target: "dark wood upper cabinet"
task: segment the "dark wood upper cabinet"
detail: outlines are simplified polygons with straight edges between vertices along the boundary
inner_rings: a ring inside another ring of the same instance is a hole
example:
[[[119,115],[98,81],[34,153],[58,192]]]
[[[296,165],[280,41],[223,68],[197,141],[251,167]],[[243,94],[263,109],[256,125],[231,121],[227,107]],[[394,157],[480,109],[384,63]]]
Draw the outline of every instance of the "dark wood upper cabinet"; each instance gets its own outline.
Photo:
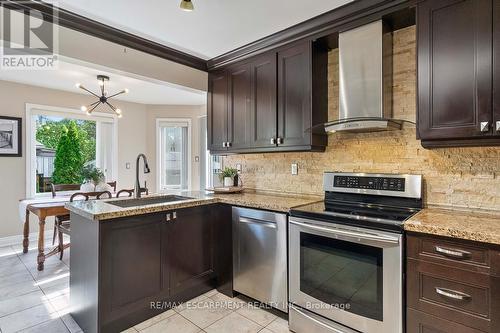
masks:
[[[276,55],[274,51],[257,57],[252,61],[252,80],[251,131],[251,146],[254,148],[267,148],[276,146],[277,116],[276,112],[277,100],[277,78]]]
[[[238,149],[250,147],[251,121],[251,97],[252,99],[251,65],[247,63],[236,65],[228,69],[228,81],[229,85],[228,94],[228,111],[227,142],[230,149]]]
[[[326,144],[326,135],[318,134],[313,126],[324,124],[327,120],[327,54],[320,46],[309,41],[305,41],[282,50],[278,52],[278,146],[283,147],[318,146],[323,148]]]
[[[278,53],[278,84],[279,88],[278,95],[278,137],[281,146],[294,146],[307,145],[310,141],[311,115],[311,74],[311,50],[308,43],[303,43],[289,48]]]
[[[493,6],[493,127],[493,131],[495,136],[500,138],[500,0],[495,0]]]
[[[327,48],[310,41],[304,41],[274,51],[270,51],[229,66],[222,71],[209,74],[209,97],[208,122],[209,148],[212,153],[245,153],[283,151],[322,151],[327,144],[326,135],[318,126],[318,131],[314,131],[314,125],[321,125],[327,121]],[[224,77],[227,83],[226,94],[226,105],[222,94],[224,90]]]
[[[208,135],[208,146],[209,150],[219,151],[226,150],[225,144],[228,140],[228,97],[228,76],[225,70],[210,73],[208,79],[209,80],[208,85],[209,92],[208,97],[207,131]]]
[[[495,139],[493,103],[493,34],[492,0],[430,0],[417,3],[418,76],[418,135],[424,147],[443,146],[467,146],[493,144]]]

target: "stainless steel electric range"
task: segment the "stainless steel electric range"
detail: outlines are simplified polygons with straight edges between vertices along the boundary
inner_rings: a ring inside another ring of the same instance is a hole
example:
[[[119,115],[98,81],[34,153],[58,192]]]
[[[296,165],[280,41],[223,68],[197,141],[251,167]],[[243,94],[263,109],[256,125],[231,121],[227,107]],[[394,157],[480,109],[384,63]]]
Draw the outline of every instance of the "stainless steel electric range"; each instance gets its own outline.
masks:
[[[422,177],[418,175],[347,173],[328,172],[324,174],[325,201],[291,209],[289,223],[289,325],[291,330],[298,333],[320,332],[351,333],[355,332],[372,333],[403,333],[403,222],[422,208]]]

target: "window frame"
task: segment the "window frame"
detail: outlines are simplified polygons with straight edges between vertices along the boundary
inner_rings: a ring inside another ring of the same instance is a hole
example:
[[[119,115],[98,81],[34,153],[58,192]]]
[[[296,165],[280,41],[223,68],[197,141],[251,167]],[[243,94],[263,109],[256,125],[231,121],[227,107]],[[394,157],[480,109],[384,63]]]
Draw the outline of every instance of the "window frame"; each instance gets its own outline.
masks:
[[[161,123],[188,123],[188,128],[187,157],[188,165],[187,178],[187,190],[190,191],[192,190],[192,162],[193,158],[192,151],[192,144],[193,140],[192,135],[192,118],[183,118],[171,117],[169,118],[156,118],[156,182],[156,187],[158,192],[165,191],[174,190],[178,190],[176,189],[163,188],[161,182],[161,165],[162,161],[161,140]]]
[[[112,159],[113,163],[111,173],[114,180],[118,175],[118,119],[116,115],[99,112],[95,112],[90,116],[88,116],[80,110],[76,109],[36,104],[25,103],[26,115],[26,128],[25,132],[26,152],[26,197],[32,198],[45,197],[50,197],[52,193],[36,193],[36,134],[34,136],[36,123],[32,118],[35,115],[44,115],[60,117],[70,116],[68,118],[87,120],[91,120],[96,122],[96,131],[98,137],[100,122],[105,121],[113,123],[113,140],[112,144],[113,154]],[[99,165],[98,160],[100,146],[96,143],[96,165]]]

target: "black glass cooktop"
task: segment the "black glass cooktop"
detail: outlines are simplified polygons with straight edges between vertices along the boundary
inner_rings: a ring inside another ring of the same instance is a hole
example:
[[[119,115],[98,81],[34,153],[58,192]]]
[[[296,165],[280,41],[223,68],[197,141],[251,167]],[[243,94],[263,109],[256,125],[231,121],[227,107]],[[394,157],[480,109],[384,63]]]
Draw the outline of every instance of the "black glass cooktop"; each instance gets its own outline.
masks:
[[[334,223],[340,223],[353,225],[366,226],[378,229],[383,229],[402,230],[402,225],[404,221],[419,211],[420,207],[399,207],[371,203],[332,201],[322,201],[293,208],[290,212],[292,216],[307,218],[319,219],[325,221],[330,221]]]

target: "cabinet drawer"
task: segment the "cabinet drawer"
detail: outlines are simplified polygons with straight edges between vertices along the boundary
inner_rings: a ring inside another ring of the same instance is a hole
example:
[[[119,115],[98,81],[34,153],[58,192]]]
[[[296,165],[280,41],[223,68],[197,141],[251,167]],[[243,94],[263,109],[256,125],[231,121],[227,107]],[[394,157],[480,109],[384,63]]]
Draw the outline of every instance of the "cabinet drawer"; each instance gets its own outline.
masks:
[[[490,286],[492,277],[485,274],[462,270],[419,260],[408,259],[407,264],[408,281],[407,292],[408,306],[412,308],[481,330],[486,331],[490,330],[491,306],[491,290]]]
[[[447,320],[415,310],[408,308],[407,311],[407,333],[446,333],[450,332],[457,333],[482,333],[482,331],[472,328]]]
[[[489,273],[490,269],[490,253],[488,249],[473,245],[454,241],[442,238],[407,236],[408,252],[408,256],[415,259],[419,259],[451,266],[463,269],[472,270],[478,272]]]

